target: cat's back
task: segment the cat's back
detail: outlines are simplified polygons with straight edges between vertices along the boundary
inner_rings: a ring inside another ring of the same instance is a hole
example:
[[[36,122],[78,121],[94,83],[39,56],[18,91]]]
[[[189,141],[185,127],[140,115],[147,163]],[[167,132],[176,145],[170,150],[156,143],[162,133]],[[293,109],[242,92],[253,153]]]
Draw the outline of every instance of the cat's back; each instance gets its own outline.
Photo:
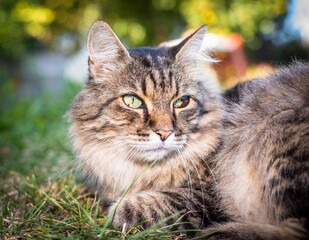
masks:
[[[239,84],[224,93],[224,125],[226,130],[224,138],[227,145],[233,144],[239,140],[239,144],[246,144],[241,149],[245,152],[251,151],[256,159],[264,157],[266,153],[273,154],[285,151],[285,148],[290,148],[293,142],[297,145],[297,149],[304,151],[309,151],[309,64],[296,62],[289,66],[277,69],[276,73],[270,75],[266,78],[257,79]]]
[[[226,105],[226,109],[227,117],[232,119],[237,118],[252,119],[251,122],[273,118],[273,117],[280,122],[280,117],[279,115],[285,112],[293,112],[300,118],[307,116],[307,121],[309,114],[309,64],[297,62],[289,66],[278,69],[277,72],[264,79],[255,79],[251,81],[238,84],[224,93],[224,98]],[[284,121],[287,117],[283,117],[281,120]]]

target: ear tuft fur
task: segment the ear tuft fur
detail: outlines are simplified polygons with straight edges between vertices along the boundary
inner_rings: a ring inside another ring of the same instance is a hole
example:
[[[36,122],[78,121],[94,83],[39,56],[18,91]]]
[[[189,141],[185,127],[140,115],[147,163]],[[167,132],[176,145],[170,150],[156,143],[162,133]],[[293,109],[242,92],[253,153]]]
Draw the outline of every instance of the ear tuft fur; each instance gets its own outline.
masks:
[[[178,46],[179,50],[178,51],[175,58],[179,61],[185,61],[198,62],[196,61],[205,62],[216,62],[216,60],[211,58],[208,52],[204,46],[206,46],[204,42],[207,29],[207,25],[204,25],[188,37],[181,42]]]

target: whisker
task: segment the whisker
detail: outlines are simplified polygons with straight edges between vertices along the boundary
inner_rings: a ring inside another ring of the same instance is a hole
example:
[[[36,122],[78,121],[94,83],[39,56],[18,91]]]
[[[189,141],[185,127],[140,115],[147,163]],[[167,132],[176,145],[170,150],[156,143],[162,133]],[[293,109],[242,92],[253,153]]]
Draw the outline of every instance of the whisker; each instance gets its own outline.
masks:
[[[188,192],[190,196],[190,192],[194,192],[193,191],[192,188],[192,184],[191,177],[187,164],[186,166],[185,158],[184,158],[182,153],[181,150],[177,149],[177,150],[179,153],[181,159],[183,163],[186,170],[186,174],[188,179],[188,190],[189,192]]]
[[[202,206],[205,207],[204,191],[205,189],[204,190],[204,185],[202,183],[202,177],[201,177],[199,172],[194,161],[192,157],[189,157],[190,160],[197,174],[199,181],[201,189],[202,199],[203,203],[202,201]],[[183,150],[188,152],[188,151],[183,145]],[[203,213],[203,217],[204,219],[204,215]]]
[[[70,170],[65,172],[66,169],[70,167],[68,166],[75,164],[73,163],[77,161],[78,160],[74,159],[70,161],[69,162],[61,171],[61,172],[56,175],[55,178],[56,179],[66,175],[71,172],[72,172],[71,168]]]
[[[191,148],[192,152],[198,156],[206,165],[215,182],[215,184],[216,182],[217,184],[216,179],[214,175],[213,172],[208,163],[199,153],[200,152],[196,150],[188,143],[186,143],[187,146]]]
[[[82,166],[86,164],[86,162],[81,162],[81,161],[77,159],[72,161],[67,165],[68,168],[69,164],[74,165],[72,164],[76,165],[75,164],[74,162],[78,162],[77,166],[73,167],[75,168],[69,168],[71,169],[65,172],[64,171],[64,170],[56,176],[58,177],[56,178],[60,177],[68,175],[68,174],[73,172],[75,171],[74,175],[75,174],[76,176],[77,172],[77,169],[82,167]]]

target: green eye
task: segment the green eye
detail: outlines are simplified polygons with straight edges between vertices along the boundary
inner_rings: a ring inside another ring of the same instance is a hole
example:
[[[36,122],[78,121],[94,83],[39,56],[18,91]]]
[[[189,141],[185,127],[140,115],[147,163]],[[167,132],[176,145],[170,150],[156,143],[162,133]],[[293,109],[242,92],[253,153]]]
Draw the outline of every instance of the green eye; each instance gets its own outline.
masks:
[[[184,96],[182,97],[181,97],[174,102],[173,105],[174,108],[182,108],[186,107],[189,103],[190,101],[190,97],[188,96]]]
[[[124,103],[129,107],[135,109],[139,108],[143,105],[143,101],[138,97],[133,95],[125,95],[123,98]]]

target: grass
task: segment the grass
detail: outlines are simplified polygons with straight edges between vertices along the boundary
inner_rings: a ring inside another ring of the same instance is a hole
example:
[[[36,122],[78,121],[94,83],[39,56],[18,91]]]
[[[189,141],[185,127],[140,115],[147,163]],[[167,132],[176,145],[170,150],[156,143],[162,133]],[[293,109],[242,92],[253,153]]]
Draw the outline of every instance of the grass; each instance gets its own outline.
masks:
[[[19,174],[13,174],[9,181],[5,185],[1,187],[1,204],[0,227],[0,235],[5,239],[90,239],[94,238],[99,239],[165,239],[178,238],[175,234],[164,231],[158,227],[145,230],[141,230],[138,226],[123,230],[113,228],[112,224],[108,224],[108,216],[102,209],[96,194],[92,195],[83,188],[77,183],[72,175],[57,180],[49,181],[43,184],[39,182],[35,175],[24,177]],[[107,226],[106,230],[103,226]]]
[[[67,82],[62,93],[57,96],[45,93],[35,98],[20,97],[14,90],[13,85],[9,81],[0,87],[0,100],[1,104],[0,115],[0,222],[0,239],[130,239],[179,239],[179,233],[167,232],[172,226],[160,228],[158,224],[149,229],[144,230],[140,226],[124,229],[115,229],[110,222],[106,212],[101,208],[101,201],[95,193],[88,192],[84,185],[84,180],[78,177],[72,169],[74,169],[74,156],[71,151],[71,147],[67,135],[68,121],[63,117],[75,94],[81,89],[80,85]]]

